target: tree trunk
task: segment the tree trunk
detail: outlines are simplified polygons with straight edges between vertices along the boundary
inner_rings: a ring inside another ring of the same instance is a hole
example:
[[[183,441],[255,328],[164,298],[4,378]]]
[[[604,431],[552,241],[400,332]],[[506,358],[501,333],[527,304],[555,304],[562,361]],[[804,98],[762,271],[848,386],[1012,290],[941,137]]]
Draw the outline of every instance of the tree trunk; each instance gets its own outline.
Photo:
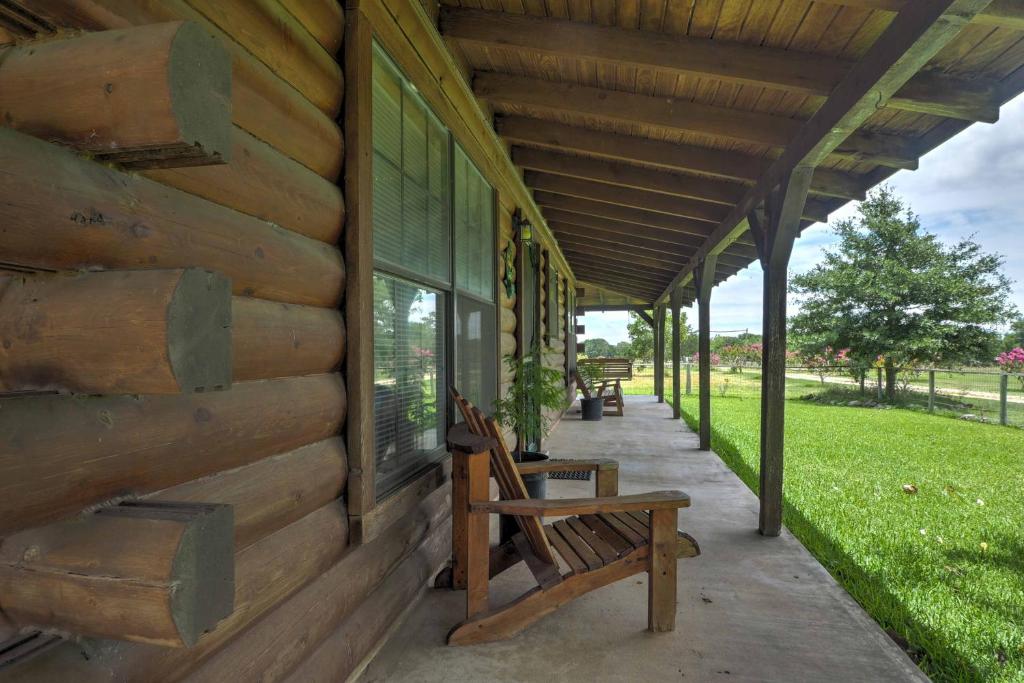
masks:
[[[896,397],[896,392],[897,370],[892,360],[887,359],[885,362],[885,392],[886,396],[889,401],[894,401]]]

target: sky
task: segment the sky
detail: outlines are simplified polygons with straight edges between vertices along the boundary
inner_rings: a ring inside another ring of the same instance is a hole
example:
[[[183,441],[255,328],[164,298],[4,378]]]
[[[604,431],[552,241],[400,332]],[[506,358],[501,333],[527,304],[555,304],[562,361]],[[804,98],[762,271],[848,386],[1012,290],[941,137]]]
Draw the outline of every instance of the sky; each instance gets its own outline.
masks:
[[[1002,107],[999,121],[992,125],[976,123],[921,159],[918,171],[899,171],[887,181],[919,217],[923,228],[950,244],[971,236],[987,251],[1004,256],[1004,272],[1014,281],[1010,299],[1024,313],[1024,144],[1024,98],[1023,94]],[[761,332],[761,269],[756,263],[714,288],[711,300],[711,334],[740,330]],[[790,274],[807,272],[819,261],[824,251],[837,242],[828,224],[815,224],[805,230],[795,245],[790,264]],[[583,320],[587,333],[582,339],[602,337],[613,344],[628,339],[626,332],[627,312],[588,313]],[[857,202],[851,202],[828,218],[831,224],[856,215]],[[697,314],[695,305],[687,313],[691,326],[695,326]],[[790,295],[789,312],[797,309]]]

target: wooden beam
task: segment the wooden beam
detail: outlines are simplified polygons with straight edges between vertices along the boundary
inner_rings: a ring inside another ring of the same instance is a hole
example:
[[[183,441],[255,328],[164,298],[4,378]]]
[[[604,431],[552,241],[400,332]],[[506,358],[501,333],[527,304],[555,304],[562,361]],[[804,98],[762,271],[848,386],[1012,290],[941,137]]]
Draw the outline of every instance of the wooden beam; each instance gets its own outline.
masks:
[[[546,120],[517,116],[498,116],[495,122],[496,130],[510,143],[583,153],[594,156],[628,162],[637,162],[683,172],[695,172],[752,183],[770,166],[771,159],[737,152],[686,144],[673,143],[647,138],[595,130]],[[847,199],[864,200],[866,181],[857,175],[829,169],[816,169],[811,191],[817,194]]]
[[[373,132],[372,123],[373,29],[370,22],[359,8],[347,10],[344,62],[346,78],[346,94],[343,114],[345,123],[346,147],[344,182],[348,214],[344,235],[344,255],[349,268],[344,310],[347,321],[373,320]],[[375,428],[373,402],[356,401],[349,412],[345,429],[351,469],[347,487],[348,511],[353,518],[369,514],[376,504],[376,479]],[[374,336],[372,326],[356,324],[350,333],[345,375],[354,396],[374,395]],[[357,539],[359,534],[359,523],[354,525]]]
[[[642,124],[675,131],[705,135],[724,140],[759,144],[778,149],[786,148],[805,122],[795,119],[691,102],[686,100],[649,96],[566,83],[479,71],[475,76],[473,86],[477,96],[495,105],[513,107],[530,107],[550,112],[592,117],[596,119],[633,125]],[[912,139],[884,133],[858,133],[852,135],[831,152],[838,158],[906,169],[917,169],[917,159]]]
[[[607,194],[613,194],[618,186],[681,197],[700,202],[730,207],[743,196],[748,187],[740,183],[707,179],[623,163],[561,154],[536,149],[515,147],[512,151],[513,160],[517,165],[532,170],[594,181],[614,186],[605,190]],[[827,221],[828,205],[814,200],[805,208],[805,218],[811,221]],[[715,214],[713,208],[705,215],[709,218]]]
[[[535,191],[535,201],[544,209],[553,208],[603,218],[616,220],[691,234],[705,238],[713,229],[713,223],[696,223],[694,219],[687,219],[635,208],[541,191]]]
[[[1019,0],[994,0],[988,7],[974,15],[970,18],[970,22],[981,25],[1002,27],[1020,31],[1024,31],[1024,7]],[[908,7],[913,0],[821,0],[829,4],[898,12]]]
[[[679,231],[636,224],[623,221],[586,215],[559,209],[550,208],[544,212],[548,222],[565,223],[629,235],[635,235],[659,239],[680,245],[693,245],[701,243],[701,237],[692,233],[686,233]]]
[[[578,264],[574,271],[579,273],[581,277],[593,282],[598,283],[603,287],[617,292],[621,292],[647,301],[656,292],[647,285],[638,284],[634,279],[611,274],[599,267],[595,267],[584,264]]]
[[[665,300],[676,285],[688,281],[701,256],[718,252],[746,231],[748,216],[758,204],[799,166],[814,167],[844,142],[844,137],[854,130],[940,50],[956,36],[967,22],[986,6],[991,0],[912,0],[906,11],[900,12],[819,110],[801,128],[791,143],[719,226],[691,262],[673,281],[658,300]]]
[[[638,309],[634,311],[636,315],[646,322],[653,330],[655,326],[655,322],[653,318],[644,309]]]
[[[678,290],[672,293],[670,298],[671,330],[671,355],[673,383],[672,388],[672,411],[673,419],[678,420],[681,416],[681,378],[680,355],[681,333],[679,321],[679,317],[682,299]]]
[[[228,505],[147,501],[108,507],[87,516],[18,534],[6,539],[0,552],[0,593],[3,597],[4,615],[23,628],[55,629],[80,635],[134,641],[172,647],[192,647],[203,634],[232,612],[234,601],[234,536],[232,508]]]
[[[64,40],[35,42],[0,51],[0,117],[6,126],[43,139],[86,151],[104,161],[131,163],[136,168],[223,164],[231,154],[231,64],[229,55],[221,43],[193,22],[173,22],[87,34]]]
[[[4,260],[27,267],[56,270],[201,267],[229,277],[235,294],[300,304],[333,307],[341,301],[346,279],[343,258],[337,248],[136,175],[123,173],[79,156],[70,151],[7,128],[0,128],[0,202],[4,207],[4,230],[0,232],[0,247]]]
[[[699,390],[698,394],[699,406],[699,450],[711,451],[711,385],[710,306],[710,298],[715,279],[716,256],[712,255],[704,258],[695,274],[698,306],[698,360]]]
[[[513,163],[526,169],[591,180],[638,189],[644,189],[719,204],[731,206],[741,198],[746,188],[743,184],[734,181],[710,179],[705,177],[677,173],[622,162],[565,154],[543,149],[514,146],[511,151]]]
[[[76,515],[81,509],[127,495],[140,495],[236,467],[335,435],[345,419],[347,400],[343,378],[334,374],[236,383],[230,391],[172,396],[78,397],[44,395],[9,399],[0,413],[0,442],[8,446],[0,450],[0,534]]]
[[[700,220],[711,220],[725,207],[717,204],[697,201],[689,198],[615,185],[562,175],[543,173],[527,170],[524,174],[524,182],[534,190],[595,201],[675,216]],[[720,219],[714,221],[717,225]]]
[[[564,237],[560,237],[559,242],[564,249],[577,253],[588,254],[607,259],[621,260],[635,265],[648,266],[664,269],[668,269],[675,273],[680,265],[685,259],[680,257],[676,259],[660,257],[653,251],[642,251],[625,247],[617,248],[606,242],[589,241],[585,239],[571,239]]]
[[[824,55],[711,39],[605,26],[561,19],[464,8],[445,7],[441,15],[441,33],[458,41],[488,48],[508,49],[570,60],[585,60],[614,68],[650,69],[675,76],[704,78],[736,84],[760,86],[813,97],[818,102],[823,101],[849,70],[852,62]],[[986,80],[974,81],[942,74],[921,74],[910,80],[887,104],[892,108],[975,121],[993,122],[999,117],[995,83]]]
[[[635,262],[632,258],[622,254],[612,258],[605,257],[592,251],[566,245],[566,253],[571,263],[584,262],[605,266],[614,271],[625,273],[635,274],[638,278],[648,278],[652,280],[662,281],[666,278],[671,278],[676,271],[670,264],[651,265]]]
[[[4,340],[0,352],[0,392],[35,391],[71,391],[89,394],[173,394],[230,389],[232,376],[231,292],[228,278],[199,268],[168,270],[115,271],[58,275],[42,274],[0,278],[0,329]]]

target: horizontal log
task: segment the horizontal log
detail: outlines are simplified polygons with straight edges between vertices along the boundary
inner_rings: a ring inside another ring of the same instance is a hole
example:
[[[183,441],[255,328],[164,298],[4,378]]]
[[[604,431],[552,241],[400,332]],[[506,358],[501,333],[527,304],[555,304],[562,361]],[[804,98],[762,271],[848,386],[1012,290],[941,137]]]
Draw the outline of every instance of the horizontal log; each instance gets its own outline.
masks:
[[[231,131],[231,156],[227,165],[165,169],[146,171],[144,175],[165,185],[176,188],[324,242],[337,244],[345,216],[345,205],[340,189],[333,183],[254,137],[236,125]]]
[[[432,465],[414,479],[377,502],[373,509],[360,516],[353,516],[353,538],[357,538],[359,543],[368,543],[382,535],[395,521],[412,513],[431,493],[450,484],[452,467],[450,458],[446,458],[440,462]]]
[[[516,326],[516,319],[514,311],[510,308],[500,307],[499,311],[500,319],[500,332],[513,333]]]
[[[339,113],[344,89],[344,79],[340,66],[299,22],[278,0],[186,0],[190,6],[199,12],[239,43],[326,114],[333,117]]]
[[[500,135],[511,142],[565,151],[573,151],[616,160],[638,162],[680,171],[696,172],[754,183],[767,170],[771,161],[762,157],[737,152],[601,131],[544,120],[515,116],[497,117],[495,126]],[[848,199],[864,199],[866,182],[857,175],[818,167],[815,171],[811,185],[812,193]]]
[[[224,276],[197,268],[171,270],[117,271],[54,275],[40,274],[0,278],[0,392],[55,390],[99,394],[172,394],[225,389],[231,386],[232,351],[230,282]]]
[[[446,554],[450,551],[450,485],[433,493],[411,514],[396,521],[381,537],[370,543],[358,546],[329,570],[218,651],[188,679],[194,683],[217,683],[228,680],[280,680],[303,661],[314,648],[338,628],[403,559],[420,556],[427,547]],[[156,671],[146,671],[152,678]]]
[[[75,514],[86,507],[118,497],[140,495],[232,468],[333,436],[343,423],[346,410],[345,387],[340,375],[316,375],[307,377],[237,383],[230,391],[174,396],[116,397],[35,396],[6,400],[0,418],[0,502],[0,535]]]
[[[285,680],[291,683],[328,683],[350,679],[362,667],[407,611],[417,603],[427,589],[427,584],[449,556],[451,521],[446,521],[419,546],[412,555],[402,561],[383,581],[314,651],[308,653],[305,659]]]
[[[141,177],[123,173],[77,156],[69,151],[9,129],[0,129],[0,218],[6,227],[0,235],[0,249],[5,259],[25,266],[55,269],[84,269],[167,268],[200,266],[229,276],[235,293],[294,303],[335,307],[341,299],[345,269],[339,249]]]
[[[547,17],[539,17],[473,9],[445,7],[441,15],[441,30],[447,36],[483,47],[516,49],[566,59],[596,61],[614,68],[653,69],[661,73],[763,87],[811,96],[819,105],[850,70],[852,62],[824,55],[701,37],[670,35],[659,32],[603,26]],[[915,76],[887,103],[887,107],[975,121],[994,122],[998,117],[998,99],[996,83],[982,79],[968,80],[945,74],[924,73]]]
[[[338,0],[279,0],[281,5],[292,14],[329,54],[333,55],[337,54],[342,44],[345,24],[344,11]]]
[[[182,0],[5,0],[5,5],[17,9],[20,15],[34,17],[42,28],[38,33],[50,33],[58,29],[79,29],[97,31],[181,20],[194,21],[220,40],[232,56],[232,109],[235,123],[265,142],[328,179],[334,180],[340,171],[343,152],[341,131],[335,122],[230,36]]]
[[[56,629],[82,635],[143,642],[172,647],[189,647],[232,611],[234,594],[234,560],[232,510],[229,505],[171,502],[146,502],[106,508],[82,518],[24,532],[7,539],[0,550],[0,597],[5,615],[22,627]]]
[[[527,107],[620,123],[650,125],[658,128],[710,136],[718,139],[759,144],[778,149],[785,148],[805,123],[797,119],[675,99],[623,92],[575,84],[488,72],[477,72],[474,77],[473,88],[477,96],[495,105]],[[917,159],[912,138],[882,133],[855,132],[833,151],[833,157],[899,168],[916,169]]]
[[[235,297],[232,304],[233,326],[232,332],[234,369],[233,376],[236,381],[305,375],[330,372],[338,368],[344,357],[346,346],[346,329],[340,310],[334,309],[294,305],[244,297]]]
[[[0,53],[0,117],[6,126],[40,138],[91,153],[106,161],[130,161],[134,167],[220,164],[231,155],[231,59],[224,46],[195,23],[181,21],[87,34],[63,40],[27,43]]]
[[[165,489],[151,495],[146,500],[157,500],[218,503],[232,506],[234,517],[234,542],[237,553],[261,539],[324,506],[342,495],[348,472],[347,456],[343,438],[335,436],[279,455],[267,457],[250,464]]]
[[[206,634],[190,649],[178,649],[112,640],[91,641],[86,644],[68,642],[5,673],[11,681],[59,680],[80,683],[120,683],[126,681],[163,681],[180,680],[208,657],[269,612],[335,565],[349,552],[346,514],[343,505],[332,502],[237,553],[235,557],[235,608],[232,614],[220,622],[214,630]],[[351,581],[354,577],[350,572],[345,578]],[[232,676],[229,680],[245,680]]]

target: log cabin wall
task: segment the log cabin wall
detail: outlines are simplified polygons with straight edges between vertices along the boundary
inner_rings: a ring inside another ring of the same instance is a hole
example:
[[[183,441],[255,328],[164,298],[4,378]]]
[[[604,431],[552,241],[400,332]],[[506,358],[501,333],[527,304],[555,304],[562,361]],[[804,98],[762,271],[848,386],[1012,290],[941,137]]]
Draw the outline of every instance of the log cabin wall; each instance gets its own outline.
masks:
[[[348,124],[360,118],[356,40],[377,39],[407,72],[497,193],[498,254],[513,240],[511,214],[518,207],[543,227],[538,210],[474,99],[417,0],[356,1],[345,11],[333,0],[12,0],[0,18],[0,330],[0,643],[14,644],[0,660],[0,681],[340,680],[358,671],[450,553],[450,486],[445,462],[379,502],[372,488],[372,384],[356,376],[372,348],[372,308],[366,308],[365,277],[372,270],[366,190],[372,179],[357,163],[368,131]],[[516,351],[514,301],[499,285],[496,356]],[[568,278],[572,274],[545,228],[538,237]],[[495,357],[500,392],[510,380]]]

